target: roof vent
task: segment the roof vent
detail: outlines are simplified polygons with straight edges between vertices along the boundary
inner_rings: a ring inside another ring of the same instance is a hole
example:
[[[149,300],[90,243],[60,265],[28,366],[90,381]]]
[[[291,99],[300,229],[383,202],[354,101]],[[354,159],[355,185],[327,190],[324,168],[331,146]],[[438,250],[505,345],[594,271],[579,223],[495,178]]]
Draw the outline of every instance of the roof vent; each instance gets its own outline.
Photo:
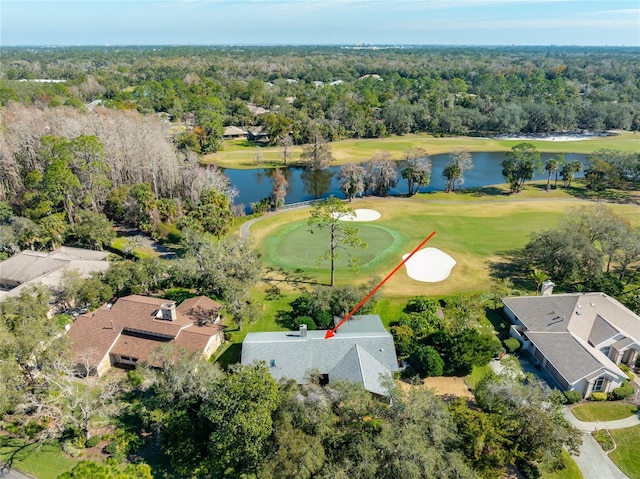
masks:
[[[576,311],[576,315],[581,315],[582,314],[581,311]]]
[[[595,307],[595,303],[591,302],[590,305],[593,307]]]

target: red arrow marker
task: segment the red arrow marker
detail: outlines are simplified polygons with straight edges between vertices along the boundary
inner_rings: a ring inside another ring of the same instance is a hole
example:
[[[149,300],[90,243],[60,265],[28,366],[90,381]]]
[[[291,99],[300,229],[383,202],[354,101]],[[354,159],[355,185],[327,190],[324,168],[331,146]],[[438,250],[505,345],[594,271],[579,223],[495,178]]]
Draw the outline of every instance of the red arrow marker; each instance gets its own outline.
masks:
[[[433,237],[436,233],[434,230],[430,235],[421,242],[404,260],[394,268],[394,270],[390,273],[362,300],[332,329],[328,330],[325,335],[325,340],[334,337],[337,329],[353,315],[371,296],[377,292],[380,287],[398,271],[403,265]]]

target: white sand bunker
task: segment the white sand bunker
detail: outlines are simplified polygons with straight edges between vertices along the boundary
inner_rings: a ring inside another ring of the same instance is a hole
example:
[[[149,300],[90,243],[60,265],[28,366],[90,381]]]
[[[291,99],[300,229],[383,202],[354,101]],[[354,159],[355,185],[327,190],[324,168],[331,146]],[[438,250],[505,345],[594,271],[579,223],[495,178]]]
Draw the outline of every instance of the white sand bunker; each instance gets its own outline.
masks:
[[[382,216],[378,211],[370,209],[356,209],[350,214],[344,216],[340,218],[343,221],[352,221],[361,222],[374,221],[380,218]]]
[[[448,278],[451,272],[452,268],[456,265],[456,261],[450,256],[444,252],[436,248],[429,247],[416,252],[405,264],[408,276],[415,280],[423,282],[437,282],[442,281]],[[407,258],[410,254],[404,254],[403,259]]]

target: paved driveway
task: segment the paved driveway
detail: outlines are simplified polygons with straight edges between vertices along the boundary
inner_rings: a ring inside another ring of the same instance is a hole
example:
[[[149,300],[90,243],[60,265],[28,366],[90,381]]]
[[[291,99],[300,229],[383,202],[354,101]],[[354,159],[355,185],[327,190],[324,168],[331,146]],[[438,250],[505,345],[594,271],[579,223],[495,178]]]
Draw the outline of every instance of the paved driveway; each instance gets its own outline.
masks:
[[[617,466],[613,463],[591,435],[590,433],[583,433],[583,443],[581,447],[579,456],[572,456],[574,460],[582,472],[584,479],[628,479],[628,477],[620,471]]]

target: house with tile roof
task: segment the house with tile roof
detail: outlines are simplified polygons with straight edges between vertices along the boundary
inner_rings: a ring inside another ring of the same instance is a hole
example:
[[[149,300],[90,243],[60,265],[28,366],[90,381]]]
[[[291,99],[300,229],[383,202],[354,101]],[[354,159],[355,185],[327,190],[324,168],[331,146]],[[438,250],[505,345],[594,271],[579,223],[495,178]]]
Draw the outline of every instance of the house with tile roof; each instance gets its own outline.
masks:
[[[113,305],[106,305],[93,312],[79,316],[71,326],[68,332],[75,363],[83,370],[102,375],[112,366],[134,367],[139,361],[147,361],[154,350],[167,343],[172,343],[191,352],[199,352],[207,359],[222,343],[224,338],[223,327],[219,324],[221,305],[207,297],[198,297],[187,299],[176,307],[176,303],[168,300],[135,295],[119,298]]]
[[[511,321],[510,335],[521,342],[524,350],[529,351],[539,364],[555,381],[560,388],[566,391],[579,391],[586,399],[594,392],[609,392],[621,385],[629,377],[620,369],[619,364],[634,365],[640,351],[640,317],[613,298],[603,293],[586,293],[527,296],[503,298],[505,313]]]
[[[369,391],[378,395],[388,395],[386,381],[392,379],[393,373],[399,371],[398,363],[393,339],[390,333],[385,329],[379,316],[375,315],[354,316],[344,323],[332,338],[325,339],[326,330],[307,331],[306,325],[301,325],[300,331],[290,331],[255,333],[248,333],[242,345],[242,364],[248,365],[258,362],[266,362],[274,379],[293,379],[299,384],[309,383],[312,374],[319,374],[322,382],[343,380],[360,383]]]

